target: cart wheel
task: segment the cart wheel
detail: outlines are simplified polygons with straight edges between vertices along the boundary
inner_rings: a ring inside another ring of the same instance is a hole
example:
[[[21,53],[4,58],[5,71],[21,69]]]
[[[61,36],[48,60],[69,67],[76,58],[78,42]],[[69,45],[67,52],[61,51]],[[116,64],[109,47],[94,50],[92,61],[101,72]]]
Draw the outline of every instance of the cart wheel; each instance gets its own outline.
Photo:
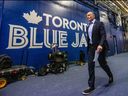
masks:
[[[0,89],[6,86],[7,84],[7,80],[4,78],[0,78]]]

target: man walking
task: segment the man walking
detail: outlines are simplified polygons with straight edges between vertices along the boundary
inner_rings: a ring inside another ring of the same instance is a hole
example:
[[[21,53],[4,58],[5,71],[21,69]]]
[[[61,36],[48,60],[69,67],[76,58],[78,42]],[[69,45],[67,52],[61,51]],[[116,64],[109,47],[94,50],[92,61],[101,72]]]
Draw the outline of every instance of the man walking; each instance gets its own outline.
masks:
[[[108,65],[107,64],[106,58],[106,54],[108,47],[107,41],[106,38],[106,34],[105,30],[104,25],[103,23],[96,20],[95,18],[95,14],[93,12],[89,12],[86,14],[86,18],[87,18],[89,22],[89,26],[87,28],[87,38],[88,48],[87,46],[88,50],[88,57],[89,55],[88,62],[88,68],[89,76],[88,83],[89,87],[81,93],[86,94],[88,94],[94,90],[95,88],[95,61],[94,59],[97,53],[99,55],[98,57],[98,61],[101,67],[107,74],[109,78],[108,80],[108,84],[107,84],[108,86],[113,83],[113,76],[111,71]]]

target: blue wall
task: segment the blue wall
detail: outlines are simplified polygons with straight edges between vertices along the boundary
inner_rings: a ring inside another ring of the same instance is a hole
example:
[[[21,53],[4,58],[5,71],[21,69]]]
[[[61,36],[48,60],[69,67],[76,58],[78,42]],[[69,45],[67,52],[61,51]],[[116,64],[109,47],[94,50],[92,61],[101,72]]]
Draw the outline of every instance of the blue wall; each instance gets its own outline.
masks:
[[[98,17],[100,17],[100,21],[104,22],[105,27],[106,31],[107,39],[109,46],[110,51],[109,49],[108,54],[108,55],[112,55],[124,52],[124,42],[123,31],[119,28],[121,28],[121,26],[117,26],[116,21],[116,19],[115,19],[117,15],[118,14],[113,13],[112,11],[107,9],[107,8],[104,7],[104,9],[100,7],[99,6],[99,10],[98,8],[100,16]]]
[[[41,66],[49,63],[48,59],[48,55],[51,51],[50,46],[49,44],[56,43],[58,44],[59,50],[66,51],[68,52],[68,57],[69,61],[79,60],[79,54],[80,50],[83,50],[86,54],[86,48],[87,46],[85,38],[86,32],[86,24],[87,22],[85,18],[85,14],[92,9],[76,2],[74,1],[12,1],[4,0],[4,5],[1,29],[2,29],[0,33],[0,54],[7,54],[13,58],[14,64],[22,64],[31,65],[37,68],[41,67]],[[76,40],[78,40],[78,42],[75,46]],[[39,21],[40,22],[35,22],[35,21]],[[77,26],[81,25],[81,27]],[[49,33],[49,35],[45,35]],[[55,33],[56,35],[52,34]],[[74,41],[74,46],[73,44]]]
[[[48,58],[48,53],[52,51],[49,46],[53,43],[57,43],[59,50],[68,52],[68,60],[71,61],[79,60],[79,54],[80,50],[84,51],[86,56],[85,59],[87,59],[86,49],[87,45],[86,40],[86,29],[87,21],[85,18],[85,14],[89,11],[94,11],[96,15],[97,19],[99,19],[98,11],[97,9],[79,1],[80,0],[72,1],[45,1],[41,0],[37,1],[25,1],[27,0],[14,1],[4,0],[4,2],[0,0],[0,22],[1,26],[0,35],[0,54],[6,54],[12,57],[13,61],[14,61],[14,65],[20,64],[24,64],[36,67],[37,69],[44,65],[48,64],[49,63]],[[113,55],[114,53],[113,39],[111,33],[110,23],[109,21],[105,22],[106,18],[105,17],[103,21],[104,21],[107,33],[107,38],[109,42],[110,48],[111,46],[110,54]],[[119,48],[120,52],[124,49]],[[121,36],[120,40],[121,42],[122,38]],[[119,47],[122,43],[119,43]],[[2,19],[2,24],[1,22]]]
[[[0,29],[1,27],[2,14],[3,5],[3,1],[1,0],[0,3]]]

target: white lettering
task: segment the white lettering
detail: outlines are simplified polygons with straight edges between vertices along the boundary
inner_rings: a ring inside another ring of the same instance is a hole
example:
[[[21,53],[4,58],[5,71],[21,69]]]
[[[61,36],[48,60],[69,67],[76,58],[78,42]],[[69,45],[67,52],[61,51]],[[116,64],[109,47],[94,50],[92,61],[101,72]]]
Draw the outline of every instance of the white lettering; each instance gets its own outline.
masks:
[[[54,26],[58,28],[62,26],[62,21],[61,18],[57,16],[53,17],[52,22]],[[57,23],[59,23],[57,24]],[[58,22],[57,22],[58,21]]]
[[[36,43],[36,38],[37,28],[30,27],[30,35],[31,33],[30,37],[31,35],[30,40],[30,47],[28,48],[42,48],[43,42],[41,43]]]
[[[57,44],[57,30],[52,30],[53,32],[53,43],[56,44]]]
[[[86,32],[87,28],[88,25],[84,23],[82,23],[84,28],[84,32]]]
[[[68,19],[64,18],[63,19],[63,28],[71,29],[69,27],[69,23]]]
[[[71,20],[69,25],[72,30],[76,30],[77,26],[76,22],[73,20]]]
[[[9,24],[10,28],[9,35],[9,40],[7,49],[14,49],[21,48],[25,47],[28,43],[28,38],[27,37],[28,33],[26,29],[22,26],[15,25]]]
[[[64,47],[62,48],[67,47],[68,47],[67,38],[67,32],[65,31],[59,31],[59,39],[60,43],[59,41],[59,47],[61,48]]]
[[[46,26],[49,26],[50,25],[49,21],[50,23],[50,17],[51,19],[52,15],[44,13],[43,12],[43,16],[47,17],[46,18]]]
[[[44,16],[46,20],[46,24],[44,25],[49,26],[53,26],[57,28],[61,28],[61,27],[65,29],[69,29],[74,30],[87,32],[86,31],[87,24],[85,23],[80,23],[73,20],[68,20],[67,18],[63,18],[58,16],[52,16],[51,14],[43,13],[43,17]]]
[[[82,23],[78,23],[77,21],[77,29],[79,32],[81,28],[82,31],[84,31],[83,24]]]
[[[50,48],[51,44],[49,42],[49,29],[44,29],[44,45],[48,48]]]
[[[79,43],[79,33],[75,33],[76,38],[76,42],[74,44],[74,42],[70,45],[73,45],[71,46],[75,48],[78,47]]]
[[[85,47],[87,47],[87,43],[84,33],[82,33],[82,37],[81,38],[79,47],[84,47],[81,45],[85,45]]]

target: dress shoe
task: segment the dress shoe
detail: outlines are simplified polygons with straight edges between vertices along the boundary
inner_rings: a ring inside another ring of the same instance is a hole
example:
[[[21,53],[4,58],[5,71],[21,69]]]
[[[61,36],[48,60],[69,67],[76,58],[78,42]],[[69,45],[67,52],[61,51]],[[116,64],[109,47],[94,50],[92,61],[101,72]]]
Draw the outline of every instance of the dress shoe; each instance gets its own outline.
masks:
[[[107,83],[112,84],[113,82],[113,77],[109,77],[109,82]]]
[[[83,91],[82,94],[85,95],[89,94],[96,88],[89,87]]]
[[[112,85],[113,81],[113,77],[109,77],[109,79],[108,83],[103,86],[106,87],[110,87],[108,86]]]

